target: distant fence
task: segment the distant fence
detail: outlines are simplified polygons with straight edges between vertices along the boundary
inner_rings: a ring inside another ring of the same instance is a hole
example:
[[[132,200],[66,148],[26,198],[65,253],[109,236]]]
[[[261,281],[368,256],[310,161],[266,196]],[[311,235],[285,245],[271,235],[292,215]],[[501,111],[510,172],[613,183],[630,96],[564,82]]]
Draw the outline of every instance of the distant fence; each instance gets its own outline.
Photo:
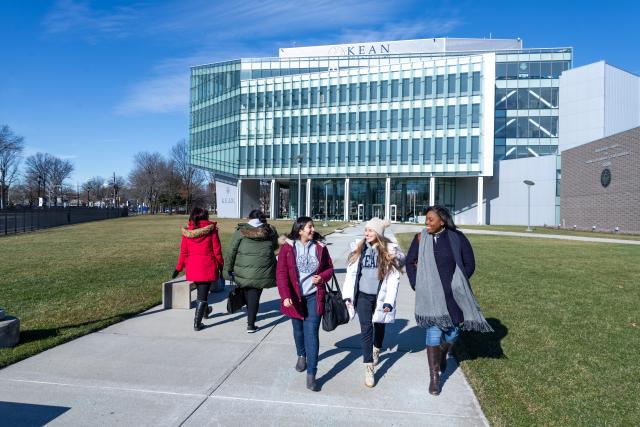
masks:
[[[125,208],[101,208],[79,207],[51,207],[49,208],[21,208],[0,210],[0,236],[22,233],[59,226],[127,216],[129,211]]]

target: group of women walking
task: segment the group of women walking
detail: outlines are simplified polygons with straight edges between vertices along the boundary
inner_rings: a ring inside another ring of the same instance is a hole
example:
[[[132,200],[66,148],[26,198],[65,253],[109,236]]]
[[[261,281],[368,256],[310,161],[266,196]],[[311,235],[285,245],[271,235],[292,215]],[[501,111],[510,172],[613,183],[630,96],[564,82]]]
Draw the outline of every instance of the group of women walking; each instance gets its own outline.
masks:
[[[401,276],[405,268],[412,288],[415,292],[415,321],[426,330],[425,337],[429,375],[429,394],[440,394],[440,374],[446,370],[447,355],[460,334],[460,329],[486,332],[493,331],[482,314],[468,282],[475,269],[474,255],[469,241],[456,227],[448,210],[440,205],[427,208],[426,228],[415,236],[406,257],[397,244],[386,237],[384,232],[389,223],[375,217],[365,224],[364,236],[353,243],[348,259],[342,295],[350,313],[358,317],[365,375],[364,382],[367,387],[375,387],[375,367],[379,362],[385,334],[385,324],[395,322],[397,293]],[[217,280],[221,271],[238,285],[238,291],[243,292],[247,304],[247,333],[258,330],[255,323],[262,289],[277,286],[280,297],[280,311],[291,319],[296,352],[295,371],[306,372],[306,385],[309,390],[319,391],[316,379],[319,350],[319,329],[324,309],[326,287],[334,275],[333,262],[323,238],[315,229],[311,217],[297,217],[289,234],[279,241],[277,231],[268,223],[262,212],[255,210],[250,213],[247,223],[239,224],[233,236],[227,256],[223,259],[216,223],[209,221],[206,209],[194,208],[188,226],[183,229],[179,261],[174,272],[174,277],[186,267],[186,279],[196,283],[198,297],[194,321],[194,330],[203,329],[202,319],[209,314],[207,298],[211,282]],[[280,245],[277,261],[274,254]]]

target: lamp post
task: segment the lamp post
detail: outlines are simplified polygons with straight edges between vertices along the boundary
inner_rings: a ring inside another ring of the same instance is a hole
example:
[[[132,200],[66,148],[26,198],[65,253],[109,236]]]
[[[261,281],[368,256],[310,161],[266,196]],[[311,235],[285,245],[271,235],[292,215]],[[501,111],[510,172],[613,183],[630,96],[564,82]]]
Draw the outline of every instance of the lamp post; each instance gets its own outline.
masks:
[[[328,185],[330,185],[332,181],[330,180],[326,180],[324,181],[325,189],[325,216],[324,220],[323,227],[327,227],[328,225]]]
[[[527,187],[528,191],[528,195],[527,202],[528,200],[527,207],[527,219],[528,217],[527,223],[527,227],[526,232],[531,232],[532,230],[530,224],[530,195],[531,187],[535,185],[534,181],[528,180],[524,180],[523,183],[528,186]]]
[[[297,203],[296,209],[297,211],[297,217],[301,217],[301,167],[303,158],[302,154],[298,154],[293,157],[293,159],[297,161],[298,165],[298,182]]]

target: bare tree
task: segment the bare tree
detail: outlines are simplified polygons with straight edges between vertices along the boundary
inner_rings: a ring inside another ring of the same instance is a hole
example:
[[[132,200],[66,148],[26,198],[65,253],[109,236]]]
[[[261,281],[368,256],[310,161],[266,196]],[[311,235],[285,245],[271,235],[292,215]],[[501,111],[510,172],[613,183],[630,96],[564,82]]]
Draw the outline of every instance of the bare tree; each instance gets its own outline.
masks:
[[[15,134],[7,125],[0,126],[0,209],[6,208],[8,201],[8,190],[18,177],[18,170],[24,148],[24,138]]]
[[[54,203],[57,204],[57,197],[62,194],[62,188],[74,169],[73,165],[70,161],[61,159],[48,153],[36,153],[35,155],[29,156],[26,160],[25,180],[32,186],[37,182],[37,188],[42,190],[42,197],[54,199]]]
[[[202,170],[198,169],[190,163],[189,146],[184,138],[175,144],[171,150],[171,158],[173,165],[173,169],[180,179],[182,187],[182,195],[185,200],[185,208],[188,214],[195,202],[201,202],[203,198],[203,194],[202,187],[205,180],[205,175]],[[196,195],[198,200],[193,200]]]
[[[65,160],[52,156],[51,163],[50,177],[51,193],[50,193],[54,201],[54,205],[57,205],[58,196],[62,196],[64,183],[69,177],[74,170],[74,166],[69,160]]]
[[[134,156],[134,167],[129,176],[132,193],[148,205],[151,213],[157,213],[159,203],[159,199],[163,185],[162,178],[163,172],[166,172],[167,165],[162,155],[158,153],[140,152]]]
[[[86,201],[88,206],[92,202],[96,204],[102,205],[105,194],[105,179],[99,176],[96,176],[89,179],[86,183],[82,184],[83,193],[86,193]]]

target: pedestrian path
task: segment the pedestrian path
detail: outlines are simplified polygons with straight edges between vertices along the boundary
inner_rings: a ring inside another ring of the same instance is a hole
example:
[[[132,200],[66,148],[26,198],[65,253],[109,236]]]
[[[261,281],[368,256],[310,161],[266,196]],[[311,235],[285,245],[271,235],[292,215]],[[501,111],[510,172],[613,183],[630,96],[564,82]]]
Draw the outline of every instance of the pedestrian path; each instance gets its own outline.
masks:
[[[245,334],[246,321],[243,313],[224,315],[224,294],[212,294],[213,317],[205,322],[207,328],[199,332],[192,331],[193,310],[164,310],[159,306],[136,317],[44,352],[0,371],[0,425],[40,425],[44,424],[72,426],[113,425],[195,426],[208,425],[241,426],[257,425],[276,426],[325,425],[464,426],[488,425],[476,399],[461,370],[451,362],[444,378],[444,387],[440,397],[427,394],[428,371],[424,346],[424,331],[416,326],[413,317],[413,293],[404,275],[399,292],[397,321],[386,329],[385,348],[376,375],[377,386],[371,390],[365,387],[357,320],[328,333],[321,331],[318,376],[321,392],[313,393],[305,388],[305,374],[294,371],[296,359],[290,322],[279,314],[279,299],[276,289],[264,291],[257,323],[260,328],[255,334]],[[351,242],[363,234],[361,225],[329,236],[327,240],[341,283]]]

